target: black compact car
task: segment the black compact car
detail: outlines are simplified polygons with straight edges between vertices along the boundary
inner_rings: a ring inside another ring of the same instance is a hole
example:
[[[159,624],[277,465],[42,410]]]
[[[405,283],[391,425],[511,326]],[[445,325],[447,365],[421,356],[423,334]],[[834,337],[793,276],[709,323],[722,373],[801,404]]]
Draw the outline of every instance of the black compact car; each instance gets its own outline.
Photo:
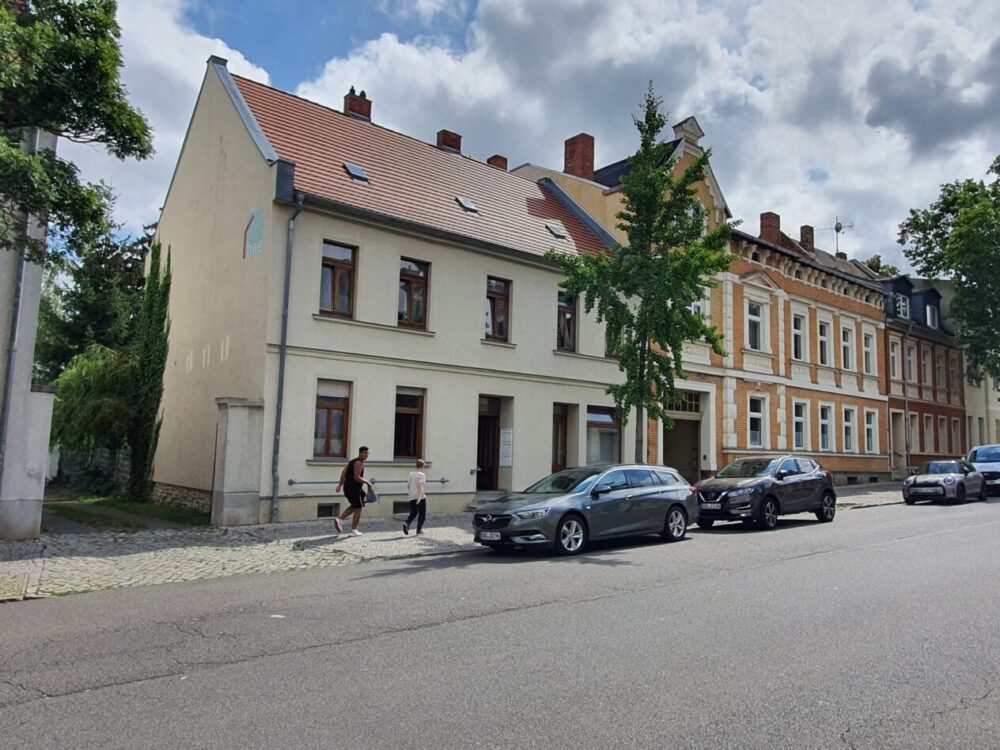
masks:
[[[831,474],[811,459],[791,456],[740,459],[728,465],[713,478],[698,482],[699,502],[698,526],[709,529],[717,521],[742,521],[745,525],[765,529],[774,529],[779,515],[807,512],[814,512],[821,523],[834,520],[836,509],[836,498]]]

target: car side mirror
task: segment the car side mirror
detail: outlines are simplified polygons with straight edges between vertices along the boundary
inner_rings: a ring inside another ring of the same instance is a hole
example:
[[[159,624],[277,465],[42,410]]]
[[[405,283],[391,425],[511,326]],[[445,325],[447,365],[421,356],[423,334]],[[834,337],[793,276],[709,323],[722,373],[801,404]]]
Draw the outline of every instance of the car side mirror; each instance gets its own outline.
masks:
[[[609,484],[597,484],[593,489],[591,495],[596,497],[611,492],[612,488]]]
[[[784,471],[778,471],[775,476],[778,481],[781,481],[790,476],[790,472]]]

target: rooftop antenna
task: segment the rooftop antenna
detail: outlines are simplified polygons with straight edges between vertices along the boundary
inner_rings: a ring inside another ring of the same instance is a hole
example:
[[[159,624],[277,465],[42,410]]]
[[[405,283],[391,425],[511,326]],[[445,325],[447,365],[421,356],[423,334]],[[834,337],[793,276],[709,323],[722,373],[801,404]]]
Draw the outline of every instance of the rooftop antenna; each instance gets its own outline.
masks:
[[[831,227],[822,228],[822,231],[831,230],[835,232],[835,249],[836,253],[839,253],[839,237],[845,230],[854,229],[854,223],[846,224],[846,225],[840,221],[839,216],[835,216],[835,225]]]

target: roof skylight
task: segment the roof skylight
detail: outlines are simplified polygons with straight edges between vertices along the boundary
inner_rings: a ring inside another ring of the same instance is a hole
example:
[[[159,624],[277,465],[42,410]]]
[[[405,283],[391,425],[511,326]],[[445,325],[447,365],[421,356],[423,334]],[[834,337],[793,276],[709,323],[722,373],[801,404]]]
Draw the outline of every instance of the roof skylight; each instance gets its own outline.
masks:
[[[563,228],[557,224],[545,224],[546,228],[555,238],[562,239],[569,239]]]
[[[370,179],[363,167],[349,163],[344,163],[343,166],[348,175],[353,179],[366,182],[370,182]]]
[[[480,212],[474,202],[470,199],[463,197],[459,196],[455,198],[457,203],[461,206],[461,208],[467,212],[478,213]]]

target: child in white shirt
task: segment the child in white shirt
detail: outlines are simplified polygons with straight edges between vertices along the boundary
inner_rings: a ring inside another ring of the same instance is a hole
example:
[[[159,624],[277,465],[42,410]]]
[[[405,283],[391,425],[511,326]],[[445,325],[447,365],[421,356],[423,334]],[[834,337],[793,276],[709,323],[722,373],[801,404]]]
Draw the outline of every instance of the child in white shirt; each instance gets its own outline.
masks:
[[[410,507],[410,513],[403,527],[404,534],[408,535],[410,526],[415,518],[417,521],[416,534],[421,534],[426,515],[426,508],[427,504],[425,495],[426,475],[422,470],[426,465],[422,459],[418,459],[416,463],[416,470],[410,472],[408,476],[408,495]]]

